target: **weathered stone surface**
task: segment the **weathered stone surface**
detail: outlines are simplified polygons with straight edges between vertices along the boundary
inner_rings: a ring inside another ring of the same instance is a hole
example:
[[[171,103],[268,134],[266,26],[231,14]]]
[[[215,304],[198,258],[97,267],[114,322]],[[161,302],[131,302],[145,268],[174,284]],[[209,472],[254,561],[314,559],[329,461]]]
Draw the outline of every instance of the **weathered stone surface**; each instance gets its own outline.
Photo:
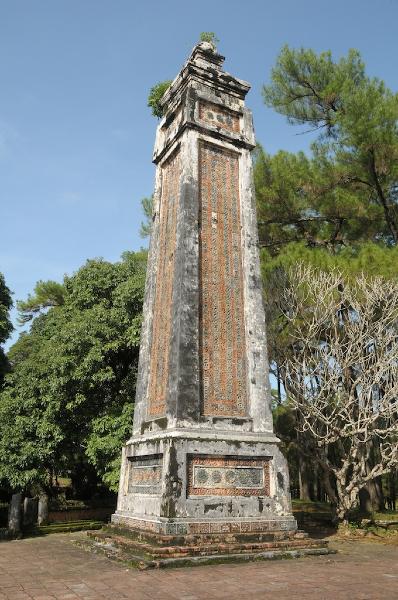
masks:
[[[10,503],[9,508],[8,525],[8,529],[11,535],[15,536],[20,534],[21,530],[22,520],[22,505],[21,507],[22,500],[22,496],[21,492],[16,494],[13,494]]]
[[[334,552],[326,548],[322,540],[309,539],[307,535],[302,532],[290,532],[283,535],[279,532],[258,534],[253,541],[253,534],[230,533],[226,531],[213,534],[204,533],[192,534],[188,536],[155,534],[137,529],[124,530],[114,526],[106,528],[100,532],[88,532],[88,537],[90,541],[86,541],[85,547],[95,551],[103,551],[106,555],[121,561],[134,564],[140,569],[186,566],[231,561],[236,563],[254,559],[261,560],[297,557],[307,555],[320,555]]]
[[[255,145],[251,113],[243,104],[250,85],[222,71],[223,58],[203,42],[197,46],[163,98],[165,116],[158,126],[153,160],[157,166],[154,200],[153,227],[149,255],[133,434],[123,450],[121,476],[117,510],[112,519],[115,524],[160,535],[266,534],[279,531],[283,539],[298,528],[291,511],[288,469],[273,432],[259,257],[251,152]]]
[[[44,494],[39,497],[38,506],[38,517],[37,522],[39,526],[42,525],[46,524],[48,522],[49,514],[48,496]]]
[[[38,498],[33,498],[25,497],[23,507],[23,526],[28,527],[32,526],[36,523],[38,515]]]

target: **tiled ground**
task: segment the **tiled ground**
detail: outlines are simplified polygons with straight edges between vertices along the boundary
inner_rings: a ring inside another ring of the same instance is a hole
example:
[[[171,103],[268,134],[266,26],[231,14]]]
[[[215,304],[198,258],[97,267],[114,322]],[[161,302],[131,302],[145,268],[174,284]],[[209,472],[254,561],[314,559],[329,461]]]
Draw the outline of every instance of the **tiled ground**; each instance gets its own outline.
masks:
[[[398,547],[358,542],[346,542],[338,544],[339,554],[322,557],[311,557],[295,560],[271,561],[238,565],[211,566],[157,571],[144,571],[130,570],[99,555],[92,555],[73,545],[70,540],[84,534],[56,534],[46,537],[0,543],[0,599],[73,600],[81,599],[184,600],[244,599],[250,600],[265,599],[280,600],[285,599],[342,600],[398,600]]]

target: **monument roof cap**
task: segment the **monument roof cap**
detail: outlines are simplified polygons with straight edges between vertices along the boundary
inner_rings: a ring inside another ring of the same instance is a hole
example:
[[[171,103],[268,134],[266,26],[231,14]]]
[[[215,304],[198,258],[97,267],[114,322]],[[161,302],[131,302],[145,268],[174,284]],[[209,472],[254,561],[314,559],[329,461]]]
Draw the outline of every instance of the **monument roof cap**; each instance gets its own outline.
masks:
[[[231,92],[239,97],[244,98],[251,87],[249,83],[233,76],[222,69],[225,57],[218,53],[213,45],[208,42],[199,42],[193,49],[188,59],[183,67],[161,99],[161,105],[166,106],[191,75],[211,83]]]
[[[206,42],[200,42],[195,45],[188,60],[188,63],[192,62],[206,66],[210,65],[220,71],[225,60],[225,57],[218,53],[212,43]]]

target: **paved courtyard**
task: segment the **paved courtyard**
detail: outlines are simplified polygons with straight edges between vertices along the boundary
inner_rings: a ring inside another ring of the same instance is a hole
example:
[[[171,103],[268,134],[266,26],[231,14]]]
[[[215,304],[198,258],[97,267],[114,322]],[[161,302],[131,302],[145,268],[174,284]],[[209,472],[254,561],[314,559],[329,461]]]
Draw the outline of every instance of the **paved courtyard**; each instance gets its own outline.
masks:
[[[397,600],[398,596],[398,547],[360,542],[338,543],[339,554],[322,557],[311,557],[295,560],[271,561],[239,565],[210,566],[159,571],[144,571],[130,570],[101,556],[90,554],[72,544],[71,540],[85,534],[56,534],[46,537],[0,543],[0,599],[20,600],[25,599],[48,600],[106,599],[159,600],[270,599],[274,600],[297,599]]]

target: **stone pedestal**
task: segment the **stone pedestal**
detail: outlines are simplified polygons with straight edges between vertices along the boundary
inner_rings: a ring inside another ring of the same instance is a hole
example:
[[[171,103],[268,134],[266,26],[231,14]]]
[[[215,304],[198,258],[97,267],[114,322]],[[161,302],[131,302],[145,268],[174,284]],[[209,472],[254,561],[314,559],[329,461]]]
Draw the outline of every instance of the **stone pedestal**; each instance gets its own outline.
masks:
[[[189,59],[162,99],[165,115],[158,127],[153,161],[157,164],[152,233],[149,256],[133,432],[123,451],[117,510],[112,519],[113,524],[137,531],[169,536],[248,534],[260,536],[270,533],[291,539],[297,527],[291,511],[288,470],[273,430],[259,255],[251,153],[255,145],[251,113],[245,106],[244,99],[251,86],[221,70],[224,57],[216,53],[210,44],[202,43],[195,47]]]

